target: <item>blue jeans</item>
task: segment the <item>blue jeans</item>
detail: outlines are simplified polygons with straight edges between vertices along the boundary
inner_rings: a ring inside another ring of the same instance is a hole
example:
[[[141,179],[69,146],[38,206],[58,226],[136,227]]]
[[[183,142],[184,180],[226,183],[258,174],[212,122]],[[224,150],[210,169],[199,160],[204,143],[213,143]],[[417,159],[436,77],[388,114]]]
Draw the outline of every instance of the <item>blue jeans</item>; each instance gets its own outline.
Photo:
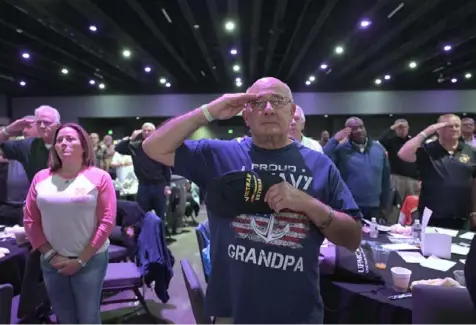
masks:
[[[63,324],[101,324],[100,308],[102,287],[108,264],[108,251],[96,255],[89,261],[85,267],[72,276],[63,276],[47,261],[42,256],[41,261],[41,266],[46,287],[52,306],[54,312],[59,322]]]
[[[157,216],[164,218],[165,215],[166,199],[164,192],[166,184],[145,184],[139,182],[137,197],[137,202],[139,205],[146,213],[152,210],[154,210]]]

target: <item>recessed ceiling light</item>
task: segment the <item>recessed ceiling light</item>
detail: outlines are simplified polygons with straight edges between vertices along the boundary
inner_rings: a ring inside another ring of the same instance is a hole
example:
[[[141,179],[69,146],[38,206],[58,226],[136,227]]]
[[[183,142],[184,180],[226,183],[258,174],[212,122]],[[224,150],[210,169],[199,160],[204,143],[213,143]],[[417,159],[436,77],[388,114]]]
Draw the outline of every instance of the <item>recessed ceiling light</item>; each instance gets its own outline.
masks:
[[[240,71],[240,66],[238,65],[234,65],[233,67],[233,71],[237,72]]]
[[[386,80],[390,80],[391,78],[391,76],[387,74],[387,75],[384,76],[385,81]]]
[[[99,85],[100,90],[101,89],[105,89],[105,84],[101,83]]]
[[[342,54],[344,52],[344,48],[341,46],[337,46],[335,49],[335,53],[338,54]]]
[[[230,54],[232,55],[236,55],[237,54],[237,50],[233,48],[233,49],[230,50]]]
[[[472,76],[472,74],[470,73],[466,73],[465,76],[466,79],[470,79]]]
[[[311,86],[311,81],[308,80],[304,83],[309,86],[310,84]]]
[[[236,84],[237,87],[241,87],[242,86],[242,82],[241,81],[237,81]]]
[[[200,26],[196,24],[192,26],[195,28],[193,29],[199,29],[200,27]]]
[[[22,54],[22,58],[27,59],[31,58],[30,57],[30,54],[26,52],[23,52]]]
[[[61,70],[61,73],[66,75],[67,74],[69,73],[68,69],[64,68]]]
[[[328,65],[326,64],[321,64],[320,67],[322,70],[326,70],[328,67]]]
[[[235,28],[235,23],[231,21],[227,21],[225,24],[225,29],[228,31],[233,31]]]
[[[409,67],[412,69],[416,68],[417,67],[417,63],[413,61],[409,63]]]
[[[379,85],[383,82],[382,81],[381,79],[375,79],[375,84]]]
[[[171,83],[167,82],[165,85],[166,88],[167,86],[167,88],[171,87]]]
[[[89,84],[92,85],[94,85],[96,83],[95,80],[91,80],[93,79],[89,80]]]
[[[235,80],[235,82],[242,82],[241,78],[239,77],[238,76]]]
[[[127,58],[128,58],[132,55],[131,54],[130,50],[126,50],[128,49],[124,50],[123,49],[122,55]]]
[[[447,52],[452,50],[452,46],[450,45],[445,45],[443,48],[443,50]]]
[[[456,78],[452,78],[451,81],[452,83],[456,83],[458,80]]]
[[[148,73],[151,72],[151,67],[147,66],[144,68],[144,71]]]
[[[97,31],[97,27],[94,25],[90,25],[89,28],[90,31],[95,32]]]
[[[160,78],[159,82],[162,84],[165,84],[166,83],[166,79],[164,78]]]
[[[314,82],[315,80],[315,76],[310,76],[309,79],[309,81]]]
[[[20,80],[19,85],[22,87],[26,86],[26,82],[25,81],[21,81]]]
[[[360,23],[360,27],[362,28],[366,28],[370,26],[371,25],[371,21],[370,21],[366,19],[362,20]]]

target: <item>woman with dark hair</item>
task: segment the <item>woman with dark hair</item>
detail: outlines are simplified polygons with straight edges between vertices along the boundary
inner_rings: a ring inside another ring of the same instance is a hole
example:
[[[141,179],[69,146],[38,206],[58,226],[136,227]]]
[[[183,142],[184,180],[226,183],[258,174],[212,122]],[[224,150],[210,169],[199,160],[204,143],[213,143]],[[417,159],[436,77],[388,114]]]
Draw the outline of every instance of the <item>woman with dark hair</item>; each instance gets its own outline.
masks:
[[[54,147],[50,151],[49,168],[42,170],[35,175],[28,194],[24,214],[24,226],[33,247],[42,253],[41,266],[46,287],[54,312],[61,323],[78,324],[90,323],[101,324],[100,311],[101,291],[108,264],[108,256],[109,236],[115,224],[116,210],[116,200],[115,191],[111,177],[107,172],[96,167],[92,143],[84,129],[76,124],[69,123],[58,127],[54,137]]]

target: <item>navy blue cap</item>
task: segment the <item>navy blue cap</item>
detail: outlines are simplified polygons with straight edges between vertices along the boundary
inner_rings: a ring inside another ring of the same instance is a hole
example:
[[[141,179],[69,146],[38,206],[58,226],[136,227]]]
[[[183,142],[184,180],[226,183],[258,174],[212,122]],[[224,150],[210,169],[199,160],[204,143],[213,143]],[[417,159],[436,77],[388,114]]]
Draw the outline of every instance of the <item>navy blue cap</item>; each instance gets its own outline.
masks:
[[[265,195],[270,187],[283,181],[282,177],[263,171],[256,172],[254,171],[239,171],[228,173],[211,181],[207,189],[207,198],[206,203],[209,210],[224,217],[234,217],[241,214],[253,214],[258,213],[263,214],[274,212],[264,200]]]

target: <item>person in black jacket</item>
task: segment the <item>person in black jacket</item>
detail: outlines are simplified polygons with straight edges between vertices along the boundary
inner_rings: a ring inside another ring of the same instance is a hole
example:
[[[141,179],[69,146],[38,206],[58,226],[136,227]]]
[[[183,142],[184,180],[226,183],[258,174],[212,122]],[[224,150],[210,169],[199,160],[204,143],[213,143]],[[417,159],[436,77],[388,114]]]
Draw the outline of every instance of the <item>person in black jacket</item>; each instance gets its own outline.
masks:
[[[404,119],[398,119],[385,133],[380,136],[379,141],[387,151],[391,172],[391,185],[398,193],[402,201],[409,195],[415,195],[415,189],[417,188],[418,176],[417,167],[415,163],[409,163],[402,160],[398,157],[398,153],[401,148],[411,137],[409,134],[409,123]]]
[[[160,217],[164,219],[166,206],[166,196],[170,191],[171,172],[170,168],[149,158],[144,152],[142,148],[142,142],[155,130],[155,126],[151,123],[144,123],[142,129],[134,131],[131,136],[118,143],[115,148],[116,152],[125,155],[131,155],[135,173],[139,182],[137,197],[137,202],[145,212],[152,210]]]

